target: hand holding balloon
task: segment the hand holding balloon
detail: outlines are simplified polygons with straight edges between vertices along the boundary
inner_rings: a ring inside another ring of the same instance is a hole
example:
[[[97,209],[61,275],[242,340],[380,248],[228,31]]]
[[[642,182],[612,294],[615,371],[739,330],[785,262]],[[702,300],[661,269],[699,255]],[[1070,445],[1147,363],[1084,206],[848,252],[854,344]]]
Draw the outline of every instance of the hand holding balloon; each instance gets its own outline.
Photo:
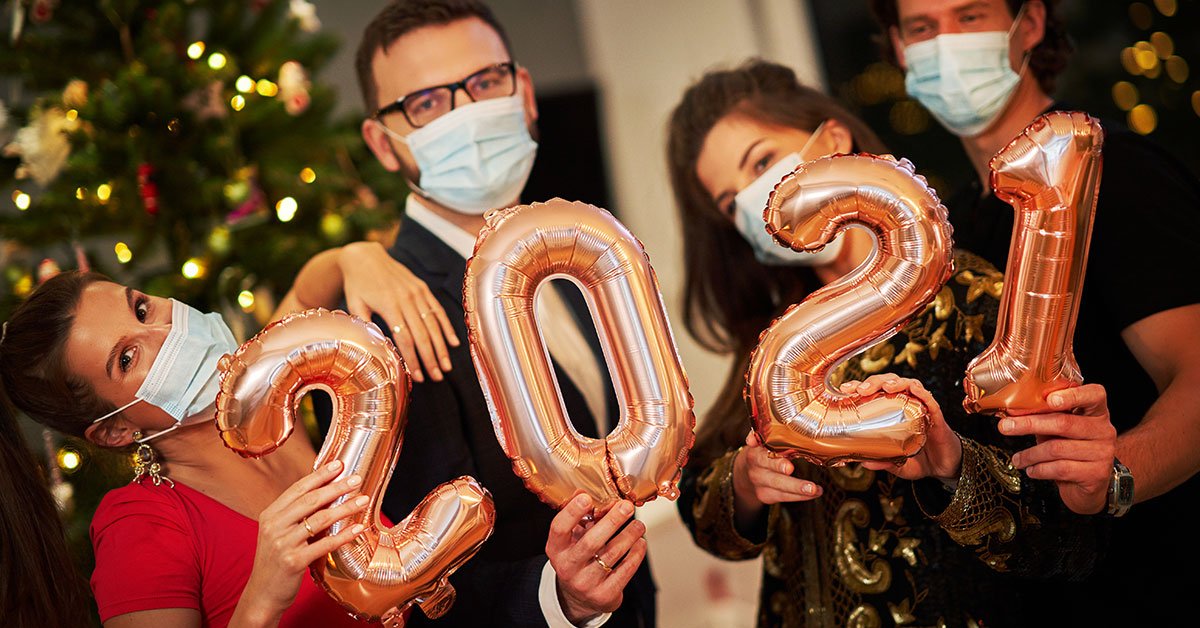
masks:
[[[748,529],[759,515],[763,507],[775,504],[812,500],[821,496],[823,491],[820,486],[810,481],[795,477],[795,464],[788,459],[777,456],[764,447],[755,431],[751,430],[747,435],[746,442],[734,460],[732,474],[735,514],[740,529]]]
[[[359,523],[335,533],[314,538],[311,534],[322,535],[335,522],[365,509],[370,499],[362,495],[331,506],[331,502],[343,497],[353,497],[361,485],[361,477],[356,475],[336,481],[342,466],[341,461],[335,461],[298,480],[260,513],[257,543],[252,570],[230,624],[252,623],[257,618],[279,618],[293,603],[301,585],[301,578],[306,577],[310,564],[352,541],[365,528]]]
[[[855,392],[866,397],[879,391],[894,393],[904,392],[920,400],[929,411],[925,445],[917,454],[898,465],[886,462],[864,462],[863,466],[869,469],[887,471],[903,479],[913,480],[931,477],[946,480],[956,480],[960,475],[962,456],[962,446],[960,438],[947,424],[938,403],[919,381],[885,373],[872,376],[861,382],[851,381],[842,384],[841,389],[844,393]]]
[[[633,520],[634,506],[630,501],[618,501],[597,521],[588,521],[595,505],[590,495],[580,493],[565,505],[552,522],[545,550],[557,577],[557,588],[564,613],[573,624],[580,625],[600,614],[616,610],[622,602],[624,589],[640,565],[646,554],[645,526],[641,521]]]
[[[1016,468],[1023,469],[1030,478],[1055,482],[1064,503],[1074,512],[1081,514],[1095,514],[1105,507],[1115,454],[1117,433],[1109,415],[1105,388],[1098,384],[1086,384],[1079,387],[1056,391],[1048,396],[1047,403],[1054,411],[1045,413],[1006,417],[999,422],[999,432],[1009,436],[1035,435],[1038,445],[1014,454],[1012,463]]]
[[[745,393],[756,432],[767,447],[783,456],[801,456],[821,465],[870,460],[896,460],[917,454],[925,439],[926,410],[919,399],[902,393],[877,392],[871,395],[843,394],[828,385],[829,373],[842,359],[894,335],[935,297],[952,272],[951,231],[944,206],[909,161],[866,155],[841,155],[803,163],[774,188],[764,213],[767,230],[783,245],[799,250],[816,250],[829,243],[839,230],[850,224],[867,227],[878,243],[870,257],[851,273],[819,289],[775,320],[762,336],[751,357]]]
[[[358,475],[368,503],[365,507],[345,494],[349,481],[311,492],[313,481],[303,481],[278,501],[279,509],[270,513],[265,534],[286,544],[321,528],[338,542],[316,542],[325,552],[285,550],[287,565],[306,557],[319,556],[310,566],[312,576],[332,597],[361,619],[398,620],[409,606],[416,603],[431,619],[447,612],[456,595],[447,577],[475,554],[493,531],[495,511],[490,494],[472,478],[459,478],[436,487],[402,522],[388,529],[379,520],[380,500],[401,450],[410,382],[396,349],[375,326],[342,313],[311,309],[272,324],[220,361],[221,385],[217,398],[217,425],[227,446],[245,457],[265,456],[285,442],[294,429],[299,399],[316,386],[331,392],[336,402],[336,416],[315,464],[318,468],[335,462],[345,475]],[[305,528],[280,537],[278,525],[305,522]],[[334,510],[306,516],[332,499]],[[301,500],[295,493],[308,492]]]

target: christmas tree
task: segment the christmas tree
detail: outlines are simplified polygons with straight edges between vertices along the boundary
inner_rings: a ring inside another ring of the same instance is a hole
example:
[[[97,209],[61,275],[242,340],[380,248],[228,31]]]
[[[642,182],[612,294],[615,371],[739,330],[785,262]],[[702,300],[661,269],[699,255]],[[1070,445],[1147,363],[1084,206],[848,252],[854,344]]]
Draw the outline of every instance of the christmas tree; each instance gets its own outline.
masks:
[[[304,0],[106,0],[61,4],[56,0],[12,0],[0,56],[0,184],[6,197],[0,200],[0,318],[4,318],[40,281],[60,268],[90,268],[154,294],[175,297],[205,311],[219,311],[243,339],[263,324],[303,263],[314,254],[393,223],[396,207],[378,201],[371,188],[386,198],[401,198],[395,177],[385,177],[365,151],[354,120],[333,121],[336,94],[312,79],[339,45],[322,33],[313,5]],[[46,444],[54,477],[69,473],[54,488],[64,506],[75,504],[67,523],[74,543],[87,548],[87,523],[103,491],[115,481],[109,464],[79,442]]]

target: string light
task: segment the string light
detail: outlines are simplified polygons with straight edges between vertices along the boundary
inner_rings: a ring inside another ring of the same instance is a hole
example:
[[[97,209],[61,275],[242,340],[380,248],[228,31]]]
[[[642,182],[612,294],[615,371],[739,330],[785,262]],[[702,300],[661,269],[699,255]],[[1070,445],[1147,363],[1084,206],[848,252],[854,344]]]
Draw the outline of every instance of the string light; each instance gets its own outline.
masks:
[[[69,121],[75,121],[78,117],[78,111],[75,109],[69,109],[65,114],[65,118]]]
[[[197,41],[190,44],[187,49],[187,56],[194,60],[198,60],[203,54],[206,48],[204,41]]]
[[[14,294],[19,297],[25,297],[32,291],[33,283],[33,278],[31,274],[26,274],[14,283]]]
[[[114,252],[119,263],[125,264],[132,260],[132,253],[130,248],[123,242],[118,242],[114,247]]]
[[[276,84],[266,79],[260,79],[256,84],[256,90],[259,95],[266,97],[274,97],[278,92],[278,88]]]
[[[181,273],[185,278],[192,279],[203,277],[206,271],[206,269],[203,263],[200,259],[194,257],[187,260],[182,266]]]
[[[1137,62],[1135,49],[1131,47],[1125,47],[1120,54],[1120,59],[1123,67],[1128,73],[1136,76],[1141,74],[1141,69]]]
[[[1157,123],[1157,116],[1155,110],[1149,104],[1139,104],[1132,109],[1128,115],[1128,124],[1131,129],[1140,134],[1147,135],[1151,133],[1155,130]]]
[[[246,75],[242,75],[237,78],[235,82],[235,88],[240,92],[245,93],[249,93],[253,91],[255,86],[254,80],[250,77]]]
[[[1189,71],[1187,63],[1182,57],[1176,56],[1170,56],[1164,63],[1168,77],[1176,83],[1181,84],[1187,81]]]
[[[63,448],[58,451],[57,460],[59,467],[68,472],[73,472],[78,469],[82,461],[81,455],[75,450],[68,448]]]
[[[1169,35],[1163,32],[1155,32],[1150,37],[1150,42],[1156,53],[1159,58],[1164,60],[1173,55],[1174,51],[1174,45],[1173,41]]]
[[[1129,111],[1137,104],[1139,96],[1137,88],[1131,83],[1127,81],[1119,81],[1113,85],[1112,92],[1112,96],[1115,104],[1124,111]]]
[[[100,184],[97,188],[96,194],[98,199],[102,204],[107,202],[111,196],[111,185],[106,183],[104,184]]]
[[[77,187],[75,193],[75,197],[79,200],[84,200],[86,193],[86,189],[82,187]]]
[[[314,170],[309,167],[304,167],[300,172],[299,177],[304,183],[309,184],[313,183],[316,179],[316,174]]]
[[[245,98],[239,94],[232,97],[230,103],[231,107],[236,111],[240,111],[244,108],[245,104]]]
[[[250,313],[254,309],[255,299],[254,294],[248,290],[242,290],[237,297],[237,302],[244,312]]]
[[[291,197],[285,197],[276,203],[276,210],[278,219],[282,222],[288,222],[293,219],[298,209],[298,205],[295,199]]]
[[[219,70],[225,67],[227,60],[226,56],[219,52],[213,52],[208,58],[207,62],[210,68],[214,70]]]
[[[323,234],[328,238],[332,240],[337,240],[344,237],[346,228],[345,220],[341,215],[334,213],[328,213],[323,216],[320,223],[320,227]]]
[[[19,211],[25,211],[30,207],[31,201],[31,197],[26,193],[20,190],[14,190],[12,197],[13,202]]]
[[[1172,17],[1175,13],[1177,9],[1176,0],[1154,0],[1154,4],[1161,14],[1167,17]]]

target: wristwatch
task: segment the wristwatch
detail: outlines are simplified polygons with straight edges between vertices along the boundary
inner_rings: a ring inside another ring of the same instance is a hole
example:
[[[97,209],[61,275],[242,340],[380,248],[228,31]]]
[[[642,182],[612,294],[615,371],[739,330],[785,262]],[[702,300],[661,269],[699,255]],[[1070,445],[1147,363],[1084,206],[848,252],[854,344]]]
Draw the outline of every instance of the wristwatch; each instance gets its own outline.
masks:
[[[1120,517],[1126,514],[1133,504],[1134,492],[1134,477],[1128,468],[1114,457],[1113,464],[1113,471],[1107,495],[1107,515],[1114,517]]]

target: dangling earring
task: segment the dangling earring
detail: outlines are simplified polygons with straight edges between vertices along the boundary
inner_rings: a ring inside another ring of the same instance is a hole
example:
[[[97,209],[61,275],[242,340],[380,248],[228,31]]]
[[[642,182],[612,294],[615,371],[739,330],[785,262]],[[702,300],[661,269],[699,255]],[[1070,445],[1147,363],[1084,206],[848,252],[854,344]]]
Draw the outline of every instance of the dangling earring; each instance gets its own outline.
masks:
[[[161,473],[162,469],[161,465],[157,460],[156,452],[146,443],[140,443],[133,457],[135,477],[133,481],[139,483],[147,476],[151,478],[156,487],[165,480],[171,488],[175,486],[174,482],[169,478]],[[140,431],[134,431],[133,435],[134,441],[139,440],[143,437]]]

